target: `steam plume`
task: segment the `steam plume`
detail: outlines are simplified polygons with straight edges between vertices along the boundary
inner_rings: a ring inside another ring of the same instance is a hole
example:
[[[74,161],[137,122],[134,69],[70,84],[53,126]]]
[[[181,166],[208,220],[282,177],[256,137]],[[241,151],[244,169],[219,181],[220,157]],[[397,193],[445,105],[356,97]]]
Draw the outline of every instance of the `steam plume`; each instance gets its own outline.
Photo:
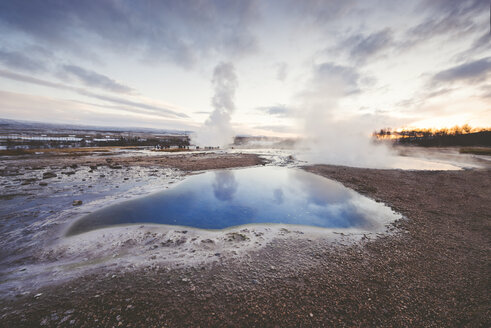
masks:
[[[225,147],[232,143],[234,134],[231,124],[231,115],[235,109],[234,98],[236,89],[238,85],[234,67],[232,63],[220,63],[215,68],[213,74],[212,83],[214,90],[214,95],[212,99],[212,105],[214,109],[204,124],[196,133],[192,141],[199,146],[216,146]]]
[[[320,163],[370,167],[387,167],[394,157],[386,145],[374,144],[371,140],[370,135],[381,123],[372,116],[364,116],[355,114],[348,118],[346,113],[340,114],[340,103],[344,97],[354,96],[359,92],[358,79],[357,73],[347,67],[338,66],[330,64],[325,64],[317,67],[314,76],[300,97],[301,101],[300,105],[302,110],[299,116],[300,127],[304,132],[305,139],[301,147],[309,149],[307,153],[299,154],[299,157],[313,163]]]

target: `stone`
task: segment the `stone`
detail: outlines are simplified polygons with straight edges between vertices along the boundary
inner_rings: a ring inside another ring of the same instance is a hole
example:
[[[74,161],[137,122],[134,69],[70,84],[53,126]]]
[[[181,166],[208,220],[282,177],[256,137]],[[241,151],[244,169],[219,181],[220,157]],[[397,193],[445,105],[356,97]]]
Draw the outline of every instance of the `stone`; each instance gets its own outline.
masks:
[[[57,176],[58,175],[53,172],[47,172],[43,173],[43,179],[47,179],[57,177]]]
[[[33,183],[38,180],[34,178],[29,178],[31,179],[26,179],[22,181],[21,185],[28,185]]]
[[[68,176],[73,175],[77,172],[73,171],[66,171],[64,172],[61,173]]]

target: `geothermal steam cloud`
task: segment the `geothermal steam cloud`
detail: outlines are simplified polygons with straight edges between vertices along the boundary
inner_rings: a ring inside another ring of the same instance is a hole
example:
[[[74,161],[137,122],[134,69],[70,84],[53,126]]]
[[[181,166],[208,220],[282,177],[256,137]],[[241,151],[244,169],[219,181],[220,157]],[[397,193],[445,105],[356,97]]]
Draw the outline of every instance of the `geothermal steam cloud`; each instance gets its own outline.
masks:
[[[355,96],[359,88],[359,77],[348,68],[327,63],[316,67],[312,78],[308,83],[304,92],[300,95],[302,111],[298,113],[298,120],[304,138],[300,148],[309,148],[309,152],[297,156],[311,163],[321,163],[368,167],[388,167],[394,158],[385,144],[374,144],[370,137],[371,132],[380,124],[375,116],[352,114],[347,118],[342,118],[349,113],[343,113],[339,103],[346,98]]]
[[[235,93],[238,83],[233,64],[229,63],[220,63],[215,68],[213,74],[212,83],[214,90],[214,95],[212,99],[212,105],[214,109],[202,127],[196,133],[194,142],[199,146],[216,146],[225,147],[233,142],[234,133],[231,124],[231,115],[235,109],[234,100]]]

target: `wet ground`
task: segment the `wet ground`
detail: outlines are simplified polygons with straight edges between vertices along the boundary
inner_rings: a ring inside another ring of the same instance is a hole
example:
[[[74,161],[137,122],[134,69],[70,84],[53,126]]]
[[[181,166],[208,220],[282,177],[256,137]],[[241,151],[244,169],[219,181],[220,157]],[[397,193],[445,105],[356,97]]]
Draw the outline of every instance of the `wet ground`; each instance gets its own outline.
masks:
[[[52,274],[69,265],[77,266],[87,258],[88,254],[79,253],[75,256],[59,257],[58,245],[63,239],[64,232],[75,219],[98,208],[151,193],[164,190],[196,170],[259,165],[268,161],[252,154],[228,154],[209,152],[180,154],[122,150],[114,149],[109,152],[82,153],[75,156],[71,153],[50,153],[35,155],[4,157],[0,162],[0,218],[0,294],[10,293],[10,283],[24,285],[24,280],[30,280],[29,285],[36,285],[41,281],[52,281],[58,279]],[[53,246],[58,253],[54,255]]]
[[[125,197],[131,198],[151,192],[153,187],[167,186],[189,173],[172,167],[171,162],[182,168],[198,168],[200,159],[206,169],[239,163],[244,166],[262,164],[268,162],[252,154],[211,153],[194,156],[179,154],[173,159],[157,158],[111,155],[113,161],[90,157],[3,160],[2,193],[2,224],[1,283],[3,294],[0,304],[0,326],[103,326],[255,326],[259,327],[338,326],[431,326],[439,327],[489,326],[490,306],[489,268],[491,197],[489,168],[455,171],[412,171],[361,169],[335,166],[306,167],[308,171],[334,179],[357,191],[389,206],[405,216],[380,233],[321,233],[315,229],[264,226],[239,228],[218,232],[149,225],[115,228],[100,234],[101,230],[68,238],[59,238],[68,224],[83,213]],[[266,159],[273,165],[295,165],[295,161],[286,154],[275,153]],[[52,172],[58,176],[42,179],[43,173]],[[82,205],[72,206],[73,200],[82,200]],[[95,170],[88,165],[101,163]],[[131,158],[123,164],[123,157]],[[46,180],[47,186],[38,185]],[[97,192],[87,192],[94,187]]]

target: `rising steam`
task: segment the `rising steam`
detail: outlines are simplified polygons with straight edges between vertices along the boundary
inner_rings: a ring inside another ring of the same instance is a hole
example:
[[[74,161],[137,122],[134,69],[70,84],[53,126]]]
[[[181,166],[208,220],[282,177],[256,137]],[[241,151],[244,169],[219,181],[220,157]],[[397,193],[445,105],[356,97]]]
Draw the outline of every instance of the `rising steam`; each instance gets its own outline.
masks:
[[[358,76],[345,67],[326,64],[319,66],[304,92],[300,96],[300,103],[299,108],[303,109],[297,116],[300,128],[304,133],[303,141],[299,146],[304,150],[297,156],[311,163],[320,163],[369,167],[388,167],[393,158],[390,150],[384,145],[374,144],[369,136],[381,123],[372,116],[365,116],[353,114],[347,119],[348,113],[340,113],[340,103],[344,97],[356,96],[359,91]]]
[[[193,142],[200,147],[213,146],[226,147],[233,142],[234,134],[231,123],[231,115],[235,109],[234,98],[236,89],[238,85],[234,67],[232,63],[220,63],[215,68],[213,74],[212,83],[214,90],[214,94],[212,101],[213,111],[203,125],[198,130],[193,137]]]

